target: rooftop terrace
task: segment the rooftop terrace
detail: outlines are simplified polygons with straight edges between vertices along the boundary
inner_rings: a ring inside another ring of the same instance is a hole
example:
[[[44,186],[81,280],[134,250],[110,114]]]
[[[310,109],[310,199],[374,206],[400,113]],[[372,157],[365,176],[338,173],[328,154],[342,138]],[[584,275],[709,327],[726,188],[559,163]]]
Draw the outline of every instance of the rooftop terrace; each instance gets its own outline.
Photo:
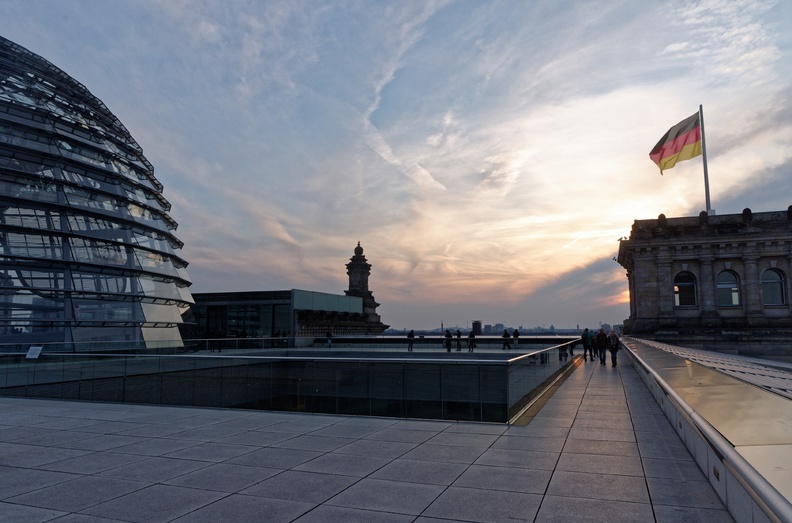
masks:
[[[449,521],[719,521],[732,521],[730,513],[641,378],[642,366],[634,367],[624,353],[617,368],[580,360],[547,400],[534,405],[528,425],[442,421],[64,401],[0,397],[0,518],[4,521],[127,521],[138,522],[201,521]],[[769,521],[753,511],[752,521]]]

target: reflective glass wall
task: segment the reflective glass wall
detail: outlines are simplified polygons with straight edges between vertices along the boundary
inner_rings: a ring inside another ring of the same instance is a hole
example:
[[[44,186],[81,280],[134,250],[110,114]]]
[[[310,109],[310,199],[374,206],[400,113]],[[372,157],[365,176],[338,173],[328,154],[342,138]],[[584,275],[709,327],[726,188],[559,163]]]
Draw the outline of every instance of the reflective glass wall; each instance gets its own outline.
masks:
[[[320,358],[292,356],[212,356],[168,355],[48,354],[37,360],[26,359],[22,354],[0,356],[0,396],[11,396],[253,409],[385,417],[476,421],[505,423],[539,392],[543,384],[566,365],[558,357],[558,348],[551,348],[539,353],[533,363],[524,361],[516,365],[514,360],[440,359],[378,358]]]
[[[0,36],[0,343],[30,344],[52,342],[74,343],[78,351],[82,342],[113,341],[149,342],[171,340],[178,345],[182,313],[192,302],[180,242],[174,234],[177,225],[169,215],[170,205],[162,194],[163,187],[141,149],[118,119],[86,88],[46,60]]]

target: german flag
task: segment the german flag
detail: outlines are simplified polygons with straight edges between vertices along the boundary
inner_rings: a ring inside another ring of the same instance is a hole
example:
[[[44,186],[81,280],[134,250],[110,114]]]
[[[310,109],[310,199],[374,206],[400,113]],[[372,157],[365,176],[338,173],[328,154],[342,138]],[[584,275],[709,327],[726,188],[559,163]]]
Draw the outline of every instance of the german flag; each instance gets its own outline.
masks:
[[[688,160],[702,154],[700,114],[697,112],[669,129],[651,151],[648,156],[659,166],[662,175],[664,170],[673,168],[677,162]]]

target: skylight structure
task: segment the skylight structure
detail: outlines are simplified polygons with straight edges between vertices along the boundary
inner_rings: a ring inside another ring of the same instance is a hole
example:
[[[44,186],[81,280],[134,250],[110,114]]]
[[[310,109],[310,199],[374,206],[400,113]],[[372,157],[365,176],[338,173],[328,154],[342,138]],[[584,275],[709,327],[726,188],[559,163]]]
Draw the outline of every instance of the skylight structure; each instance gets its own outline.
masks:
[[[168,214],[171,207],[162,194],[163,188],[142,150],[119,120],[84,86],[45,59],[0,36],[0,344],[42,345],[53,350],[110,349],[116,341],[142,348],[181,343],[178,327],[182,322],[182,313],[192,303],[185,261],[179,252],[183,244],[175,235],[177,224]]]

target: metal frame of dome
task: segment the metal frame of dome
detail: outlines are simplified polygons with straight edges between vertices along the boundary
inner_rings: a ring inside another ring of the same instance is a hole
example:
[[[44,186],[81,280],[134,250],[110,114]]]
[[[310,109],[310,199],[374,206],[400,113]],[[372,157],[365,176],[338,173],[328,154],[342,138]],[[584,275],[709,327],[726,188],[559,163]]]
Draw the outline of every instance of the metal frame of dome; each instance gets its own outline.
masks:
[[[187,263],[179,252],[183,244],[173,233],[178,225],[167,213],[172,208],[162,194],[163,187],[142,150],[116,116],[84,86],[45,59],[0,36],[0,253],[0,344],[53,344],[44,346],[69,350],[108,348],[110,342],[122,342],[142,348],[182,344],[178,329],[184,312],[193,301],[188,289]]]

